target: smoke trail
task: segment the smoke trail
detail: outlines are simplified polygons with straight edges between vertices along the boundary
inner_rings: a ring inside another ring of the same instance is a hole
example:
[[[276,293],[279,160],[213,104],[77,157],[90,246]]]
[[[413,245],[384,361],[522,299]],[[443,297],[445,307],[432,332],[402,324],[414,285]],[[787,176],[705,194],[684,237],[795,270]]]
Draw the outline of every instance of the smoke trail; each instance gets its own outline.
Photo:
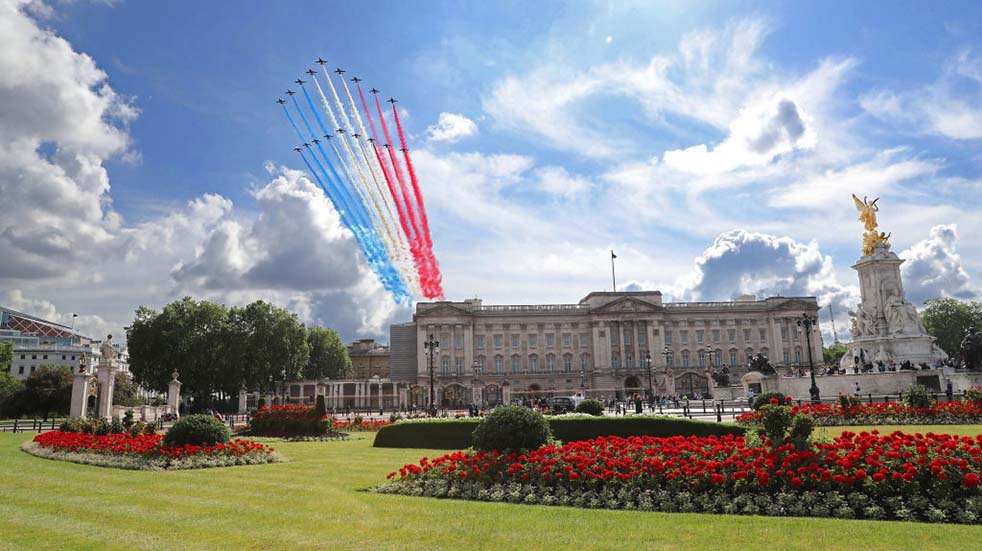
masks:
[[[435,258],[432,254],[432,243],[429,226],[424,203],[415,172],[409,154],[405,139],[404,134],[395,104],[392,104],[393,114],[396,124],[408,173],[409,173],[414,193],[422,227],[422,233],[428,254],[428,258],[434,271],[432,275],[434,279],[435,292],[437,292],[439,297],[443,296],[441,283],[442,277],[439,271],[439,267]]]

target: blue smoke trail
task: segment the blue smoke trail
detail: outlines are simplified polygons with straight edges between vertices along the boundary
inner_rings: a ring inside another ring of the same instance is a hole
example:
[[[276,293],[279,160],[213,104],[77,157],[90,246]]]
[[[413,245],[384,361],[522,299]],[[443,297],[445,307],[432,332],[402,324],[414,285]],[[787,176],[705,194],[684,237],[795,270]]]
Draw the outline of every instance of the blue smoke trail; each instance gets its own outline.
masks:
[[[408,294],[385,249],[374,227],[363,223],[359,224],[352,220],[359,217],[356,210],[348,208],[338,194],[336,185],[333,193],[324,184],[319,174],[310,164],[306,157],[302,155],[304,161],[322,189],[338,210],[343,222],[355,236],[370,265],[386,289],[392,292],[396,301],[401,302],[408,299]],[[288,110],[284,104],[284,112],[300,139],[304,140],[303,134]],[[323,175],[328,179],[327,172],[316,155],[311,155]],[[294,99],[295,104],[299,111],[299,106]]]

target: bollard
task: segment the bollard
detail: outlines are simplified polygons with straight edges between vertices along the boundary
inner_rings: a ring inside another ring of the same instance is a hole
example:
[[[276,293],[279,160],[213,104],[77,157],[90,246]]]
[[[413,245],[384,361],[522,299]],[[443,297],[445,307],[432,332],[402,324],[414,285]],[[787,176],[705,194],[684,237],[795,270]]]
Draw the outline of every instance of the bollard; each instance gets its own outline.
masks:
[[[872,394],[870,392],[868,395],[868,403],[870,404],[874,403],[873,402]]]
[[[722,422],[722,403],[718,403],[720,404],[716,404],[715,411],[716,409],[716,414],[717,422]]]
[[[13,433],[17,434],[18,424],[18,419],[16,419],[14,420]]]
[[[702,400],[702,405],[703,413],[706,414],[707,412],[705,399]]]

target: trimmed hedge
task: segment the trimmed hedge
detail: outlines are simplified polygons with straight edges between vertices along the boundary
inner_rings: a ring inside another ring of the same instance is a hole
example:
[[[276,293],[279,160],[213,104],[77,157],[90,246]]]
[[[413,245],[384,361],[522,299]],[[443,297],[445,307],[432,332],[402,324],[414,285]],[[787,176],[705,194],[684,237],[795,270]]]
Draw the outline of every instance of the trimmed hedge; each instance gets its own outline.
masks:
[[[566,416],[568,417],[547,417],[553,437],[564,442],[587,440],[602,436],[677,436],[744,435],[745,429],[734,424],[710,422],[663,416],[597,417]],[[456,450],[465,449],[472,445],[472,435],[480,419],[448,419],[444,420],[416,420],[402,421],[379,429],[374,442],[374,447],[442,449]]]
[[[180,418],[168,431],[163,438],[162,445],[166,447],[183,446],[189,444],[198,446],[217,443],[226,444],[230,441],[229,429],[220,421],[210,415],[196,414]]]

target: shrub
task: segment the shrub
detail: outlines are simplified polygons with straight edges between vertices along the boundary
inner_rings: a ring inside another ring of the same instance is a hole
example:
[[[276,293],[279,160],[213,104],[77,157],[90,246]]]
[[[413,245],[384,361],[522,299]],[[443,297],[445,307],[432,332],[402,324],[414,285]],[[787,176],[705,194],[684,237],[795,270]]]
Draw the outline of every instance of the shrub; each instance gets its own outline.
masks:
[[[332,420],[324,414],[318,414],[315,407],[299,405],[283,405],[264,408],[256,411],[249,423],[249,433],[255,435],[290,437],[301,436],[324,436],[329,432],[332,426]]]
[[[793,416],[792,419],[789,438],[794,445],[800,450],[806,449],[808,445],[810,437],[814,429],[815,424],[813,418],[806,414],[798,413]]]
[[[113,417],[110,423],[110,434],[118,434],[126,432],[123,422],[117,417]]]
[[[633,436],[708,436],[743,435],[744,429],[733,424],[710,422],[673,417],[638,415],[627,417],[599,417],[574,415],[570,416],[551,417],[547,419],[554,438],[566,442],[589,440],[602,436],[628,437]],[[479,419],[419,419],[403,421],[381,428],[376,436],[374,447],[447,449],[464,449],[472,444],[471,436],[478,423]]]
[[[587,399],[580,402],[576,407],[576,412],[583,413],[595,416],[602,416],[604,411],[604,406],[599,400],[591,399]]]
[[[326,404],[324,395],[318,394],[316,400],[316,402],[314,410],[314,414],[318,417],[324,417],[327,413]]]
[[[96,436],[102,436],[107,435],[111,433],[111,425],[109,421],[105,418],[101,418],[96,420],[93,432]]]
[[[552,437],[548,422],[541,414],[525,407],[515,406],[506,406],[497,409],[483,419],[478,425],[473,434],[473,443],[475,448],[488,451],[493,450],[534,450],[544,445]]]
[[[929,407],[935,402],[934,398],[930,395],[925,387],[921,385],[912,386],[904,395],[903,402],[907,405],[913,407]]]
[[[267,406],[267,404],[265,398],[261,397],[260,397],[257,402],[257,410],[261,409]]]
[[[838,401],[839,405],[843,408],[847,408],[861,405],[861,400],[856,396],[852,394],[848,394],[838,393]]]
[[[965,392],[965,401],[973,403],[982,403],[982,387],[976,387],[978,386],[969,388]]]
[[[765,392],[767,393],[762,393],[756,397],[752,405],[752,410],[760,410],[761,406],[771,403],[772,398],[776,399],[782,404],[786,402],[787,396],[781,392]]]
[[[176,422],[165,435],[163,442],[164,447],[181,446],[188,445],[225,444],[229,442],[230,436],[228,428],[220,421],[210,415],[196,414],[183,417]]]
[[[128,429],[133,426],[134,422],[134,415],[132,410],[125,411],[122,419],[122,423],[124,427]]]
[[[73,433],[80,432],[81,428],[81,420],[76,417],[70,417],[63,421],[59,426],[59,431],[64,432],[71,432]]]
[[[764,433],[770,441],[771,445],[776,447],[784,442],[788,430],[792,424],[791,408],[783,406],[771,404],[761,405],[760,411]]]

